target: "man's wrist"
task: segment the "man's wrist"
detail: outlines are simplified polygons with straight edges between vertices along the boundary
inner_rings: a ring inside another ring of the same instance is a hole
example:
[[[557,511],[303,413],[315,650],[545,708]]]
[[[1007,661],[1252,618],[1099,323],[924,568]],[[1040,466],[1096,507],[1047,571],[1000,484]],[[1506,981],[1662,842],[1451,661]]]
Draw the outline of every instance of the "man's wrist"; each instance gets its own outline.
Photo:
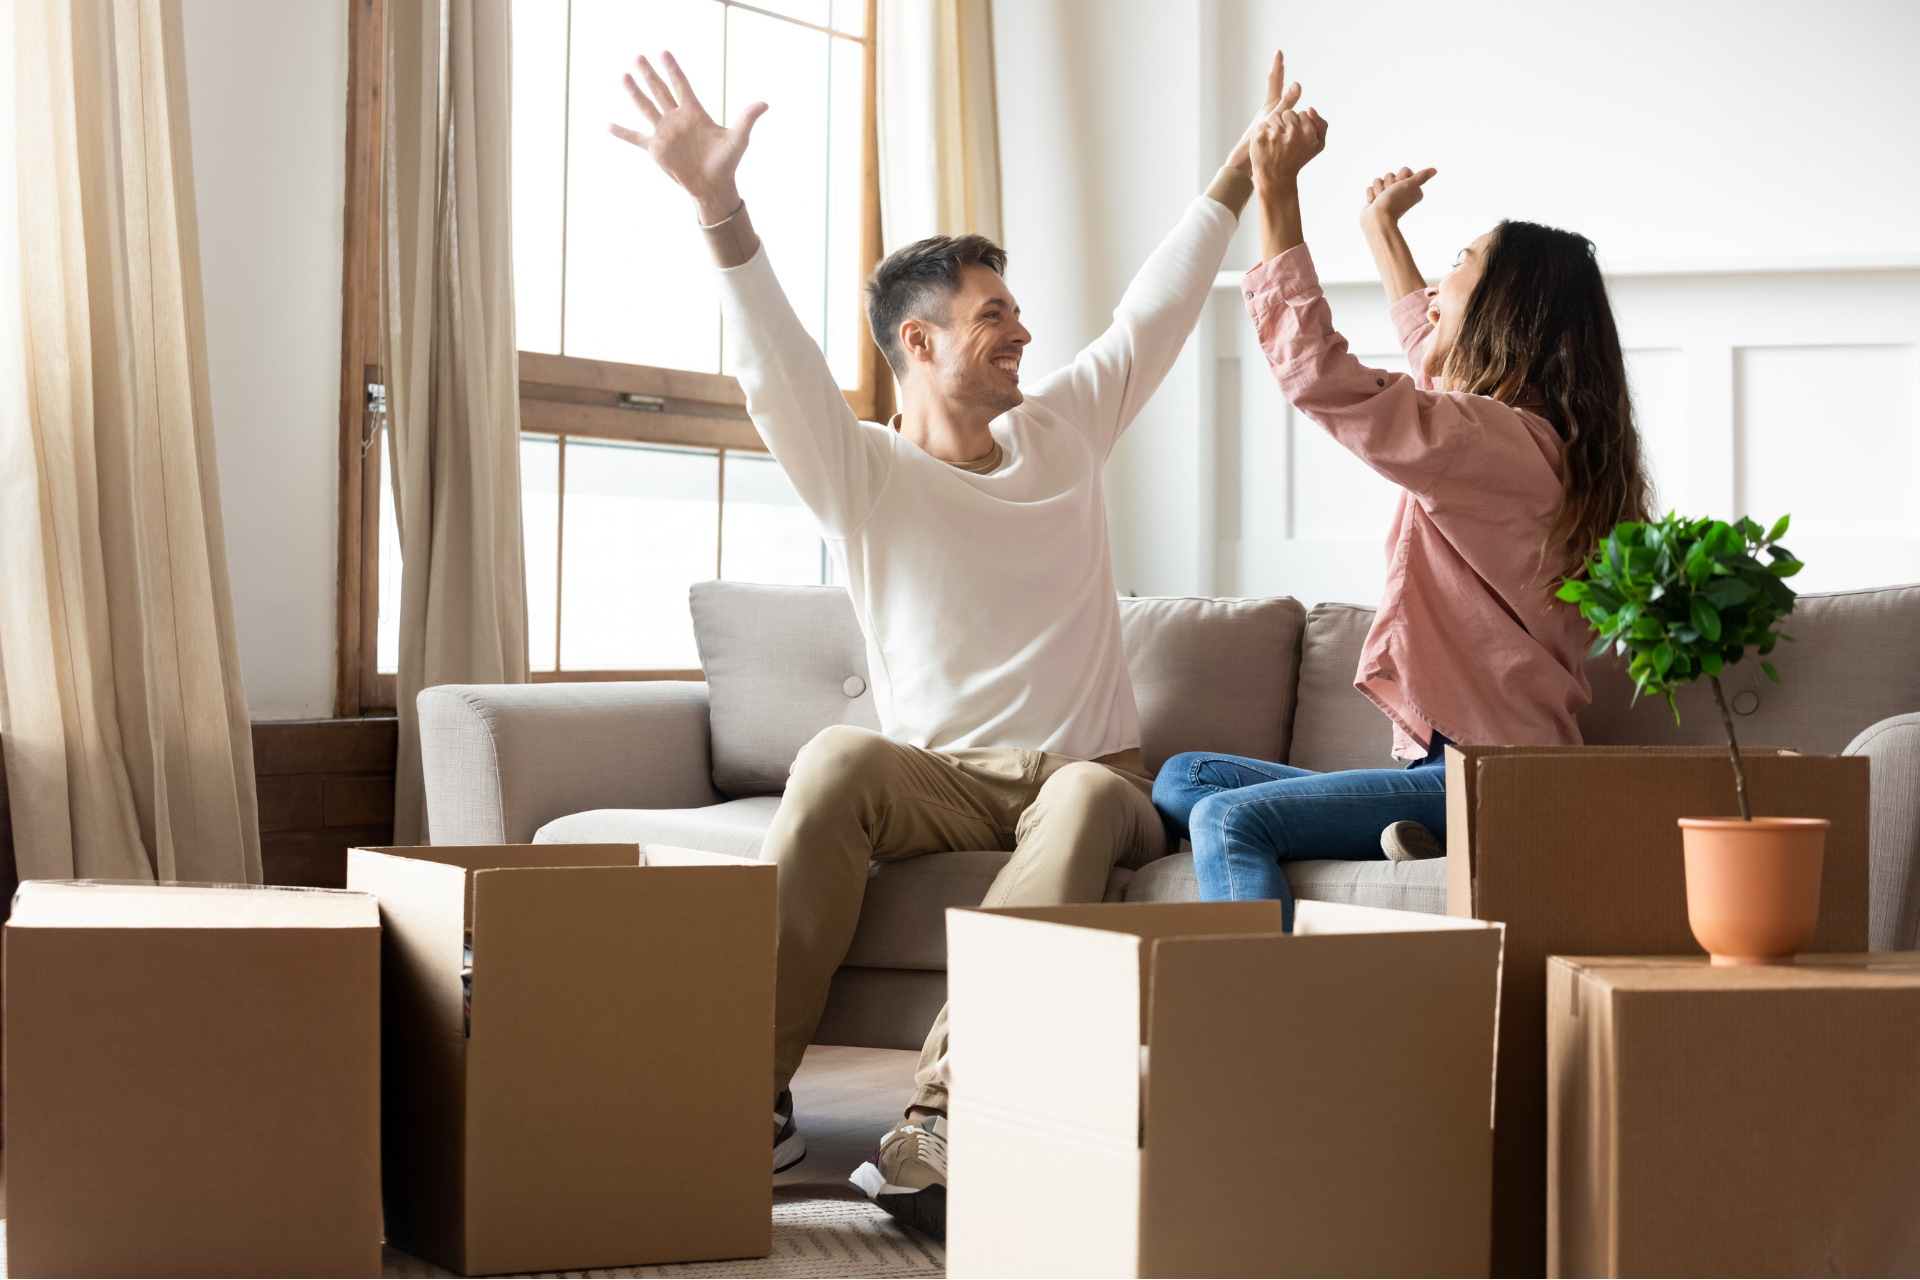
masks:
[[[709,227],[722,222],[739,210],[742,205],[742,200],[735,183],[727,183],[694,196],[699,224]]]

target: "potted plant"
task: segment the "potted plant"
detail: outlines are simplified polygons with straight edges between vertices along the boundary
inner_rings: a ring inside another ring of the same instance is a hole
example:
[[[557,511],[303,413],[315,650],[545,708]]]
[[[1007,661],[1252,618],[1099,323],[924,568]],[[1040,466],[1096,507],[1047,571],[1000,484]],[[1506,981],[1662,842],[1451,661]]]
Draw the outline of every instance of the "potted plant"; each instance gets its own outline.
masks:
[[[1754,651],[1767,678],[1778,684],[1779,674],[1765,658],[1785,636],[1774,628],[1794,607],[1796,595],[1785,581],[1803,566],[1778,540],[1789,527],[1785,515],[1767,531],[1746,517],[1734,523],[1669,515],[1660,521],[1621,523],[1557,594],[1576,606],[1598,634],[1591,654],[1613,652],[1626,659],[1637,697],[1648,693],[1664,695],[1678,722],[1677,688],[1702,676],[1708,679],[1727,739],[1739,817],[1680,818],[1685,850],[1689,916],[1694,934],[1718,965],[1788,961],[1810,936],[1816,922],[1827,819],[1753,818],[1746,773],[1719,675]]]

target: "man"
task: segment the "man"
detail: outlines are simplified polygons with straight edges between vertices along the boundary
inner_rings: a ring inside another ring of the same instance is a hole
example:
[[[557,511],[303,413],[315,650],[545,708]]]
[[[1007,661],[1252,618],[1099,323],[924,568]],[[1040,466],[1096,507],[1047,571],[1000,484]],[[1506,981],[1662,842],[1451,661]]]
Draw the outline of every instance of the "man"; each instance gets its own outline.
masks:
[[[1115,863],[1141,864],[1165,851],[1120,639],[1100,472],[1115,443],[1170,369],[1198,318],[1252,185],[1246,138],[1129,287],[1110,328],[1071,363],[1023,393],[1019,367],[1029,336],[1003,274],[1007,255],[984,236],[932,237],[894,252],[866,285],[870,329],[900,382],[903,409],[888,426],[858,422],[778,283],[734,184],[761,102],[745,108],[730,130],[709,118],[670,53],[661,55],[665,79],[642,57],[624,85],[652,132],[610,125],[692,195],[720,272],[729,346],[754,424],[818,521],[844,572],[864,637],[882,735],[842,725],[822,732],[801,751],[761,856],[779,865],[774,1169],[790,1166],[804,1155],[788,1090],[857,925],[869,864],[944,850],[998,848],[1014,855],[990,887],[984,906],[1036,906],[1100,900]],[[945,1232],[945,1010],[925,1041],[911,1108],[854,1181],[900,1220],[939,1236]],[[1276,55],[1261,116],[1298,98]]]

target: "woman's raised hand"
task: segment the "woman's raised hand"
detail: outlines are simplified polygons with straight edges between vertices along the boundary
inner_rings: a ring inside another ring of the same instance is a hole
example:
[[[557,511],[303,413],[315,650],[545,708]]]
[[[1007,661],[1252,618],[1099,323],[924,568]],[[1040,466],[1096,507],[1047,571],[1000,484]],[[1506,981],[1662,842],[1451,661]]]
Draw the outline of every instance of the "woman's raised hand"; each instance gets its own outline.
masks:
[[[1430,167],[1416,172],[1403,166],[1397,172],[1390,172],[1372,181],[1365,194],[1361,216],[1363,224],[1372,219],[1383,219],[1394,224],[1422,199],[1424,185],[1438,170]]]
[[[742,110],[731,128],[720,125],[705,111],[671,53],[660,55],[668,79],[664,81],[645,57],[635,58],[635,68],[647,85],[644,91],[631,72],[622,77],[625,90],[653,131],[650,135],[614,122],[608,125],[609,133],[647,152],[659,168],[695,197],[703,223],[713,224],[731,215],[740,203],[734,175],[748,143],[753,123],[768,109],[765,102],[754,102]]]
[[[1324,149],[1328,123],[1311,107],[1302,113],[1281,107],[1272,113],[1254,130],[1250,148],[1256,189],[1266,189],[1292,184],[1301,168]]]

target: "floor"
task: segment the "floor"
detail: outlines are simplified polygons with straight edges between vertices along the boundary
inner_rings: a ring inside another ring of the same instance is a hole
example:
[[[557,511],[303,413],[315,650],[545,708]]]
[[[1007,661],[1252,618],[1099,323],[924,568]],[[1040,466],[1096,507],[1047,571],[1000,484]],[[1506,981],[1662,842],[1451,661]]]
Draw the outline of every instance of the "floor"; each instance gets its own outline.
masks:
[[[942,1244],[902,1228],[873,1207],[846,1179],[869,1156],[881,1135],[901,1116],[912,1092],[912,1077],[918,1054],[910,1051],[814,1046],[793,1083],[797,1123],[809,1146],[802,1163],[773,1178],[775,1256],[759,1260],[621,1269],[592,1274],[613,1277],[938,1277],[945,1274]],[[384,1270],[388,1277],[444,1277],[450,1273],[388,1248]],[[5,1172],[0,1165],[0,1220],[5,1216]],[[0,1234],[0,1280],[4,1280],[4,1234]]]
[[[813,1046],[792,1084],[797,1123],[807,1142],[807,1155],[799,1165],[774,1177],[775,1198],[865,1198],[845,1180],[869,1156],[882,1135],[901,1117],[913,1091],[912,1078],[918,1056],[914,1051],[821,1046]]]

